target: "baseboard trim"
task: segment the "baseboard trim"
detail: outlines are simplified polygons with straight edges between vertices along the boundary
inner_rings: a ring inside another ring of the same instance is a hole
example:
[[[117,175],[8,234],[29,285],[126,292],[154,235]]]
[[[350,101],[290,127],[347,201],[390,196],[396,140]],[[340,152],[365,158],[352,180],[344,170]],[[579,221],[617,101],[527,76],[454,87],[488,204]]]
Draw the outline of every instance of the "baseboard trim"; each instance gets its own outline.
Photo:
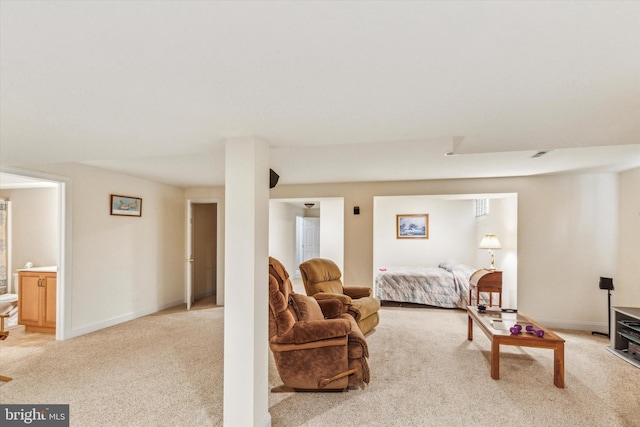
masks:
[[[541,319],[535,318],[534,320],[546,327],[553,330],[556,329],[577,330],[586,331],[596,331],[606,333],[608,333],[608,324],[601,322],[592,322],[572,321],[552,319]]]
[[[271,427],[271,416],[269,412],[267,412],[267,413],[264,420],[263,419],[262,427]]]
[[[157,306],[138,311],[125,314],[115,317],[83,327],[71,330],[65,339],[73,338],[93,332],[122,323],[136,319],[177,305],[184,304],[184,300],[180,299]]]

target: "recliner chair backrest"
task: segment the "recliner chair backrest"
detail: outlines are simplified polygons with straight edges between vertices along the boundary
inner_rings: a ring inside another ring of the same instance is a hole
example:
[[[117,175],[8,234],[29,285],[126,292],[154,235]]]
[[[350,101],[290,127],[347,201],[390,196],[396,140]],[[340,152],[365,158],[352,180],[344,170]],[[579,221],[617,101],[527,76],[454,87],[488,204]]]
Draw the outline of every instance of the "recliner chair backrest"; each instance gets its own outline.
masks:
[[[313,295],[320,292],[344,294],[341,278],[341,272],[337,265],[332,261],[327,259],[314,258],[304,262],[300,266],[300,270],[307,295]]]
[[[269,337],[276,335],[285,335],[293,326],[297,320],[289,303],[289,299],[292,292],[292,286],[287,272],[280,262],[274,258],[269,257]]]

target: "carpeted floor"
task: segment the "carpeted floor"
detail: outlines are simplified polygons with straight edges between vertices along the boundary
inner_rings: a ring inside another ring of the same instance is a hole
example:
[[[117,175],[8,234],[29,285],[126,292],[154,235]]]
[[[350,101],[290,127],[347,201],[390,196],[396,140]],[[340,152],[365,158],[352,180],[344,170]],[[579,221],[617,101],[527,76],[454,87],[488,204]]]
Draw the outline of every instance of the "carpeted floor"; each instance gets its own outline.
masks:
[[[367,337],[370,349],[371,382],[365,389],[339,393],[269,393],[269,403],[273,426],[489,426],[501,425],[534,426],[637,426],[640,403],[640,370],[605,351],[608,339],[585,332],[557,331],[566,341],[565,389],[553,386],[553,354],[552,350],[503,347],[500,380],[491,380],[489,372],[489,341],[477,328],[472,343],[466,340],[467,319],[464,311],[418,307],[386,307],[381,310],[381,324]],[[0,402],[5,403],[70,403],[71,426],[222,426],[223,351],[223,309],[215,306],[187,311],[181,306],[165,311],[80,337],[60,342],[14,334],[0,345],[0,373],[15,378],[0,387]],[[270,357],[269,387],[282,384]]]
[[[296,394],[279,399],[279,395],[272,396],[271,412],[274,426],[314,426],[343,425],[347,414],[347,425],[386,426],[489,426],[502,425],[535,426],[637,426],[640,400],[639,370],[606,351],[607,339],[594,337],[588,332],[558,331],[566,341],[566,387],[560,390],[553,385],[553,354],[551,350],[510,347],[503,347],[501,354],[501,379],[497,381],[490,379],[489,363],[490,349],[489,341],[477,327],[472,342],[466,340],[467,319],[465,312],[459,310],[385,307],[382,311],[380,326],[367,337],[371,352],[372,383],[363,391],[351,391],[342,395],[329,395],[319,399],[314,395]]]

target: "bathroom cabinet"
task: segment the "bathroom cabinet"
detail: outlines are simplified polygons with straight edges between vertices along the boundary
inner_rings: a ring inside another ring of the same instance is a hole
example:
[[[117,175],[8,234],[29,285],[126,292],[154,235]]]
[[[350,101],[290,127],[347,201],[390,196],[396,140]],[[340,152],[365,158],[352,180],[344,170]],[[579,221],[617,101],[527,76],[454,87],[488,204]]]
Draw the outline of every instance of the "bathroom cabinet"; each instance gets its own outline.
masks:
[[[18,272],[19,280],[18,323],[25,326],[25,330],[29,332],[34,332],[55,333],[56,327],[56,299],[57,273],[54,271],[37,271],[37,268],[32,270],[22,270]]]

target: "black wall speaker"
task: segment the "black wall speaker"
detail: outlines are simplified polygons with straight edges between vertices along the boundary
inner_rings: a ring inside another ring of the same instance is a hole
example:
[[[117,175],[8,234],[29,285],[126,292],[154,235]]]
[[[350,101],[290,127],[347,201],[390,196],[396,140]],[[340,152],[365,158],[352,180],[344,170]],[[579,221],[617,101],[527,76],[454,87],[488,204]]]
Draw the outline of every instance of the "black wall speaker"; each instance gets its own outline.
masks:
[[[279,179],[279,175],[274,171],[271,168],[270,170],[270,182],[269,187],[270,189],[275,187],[277,184]]]
[[[614,288],[612,278],[600,277],[599,284],[599,289],[610,290],[614,290]]]

